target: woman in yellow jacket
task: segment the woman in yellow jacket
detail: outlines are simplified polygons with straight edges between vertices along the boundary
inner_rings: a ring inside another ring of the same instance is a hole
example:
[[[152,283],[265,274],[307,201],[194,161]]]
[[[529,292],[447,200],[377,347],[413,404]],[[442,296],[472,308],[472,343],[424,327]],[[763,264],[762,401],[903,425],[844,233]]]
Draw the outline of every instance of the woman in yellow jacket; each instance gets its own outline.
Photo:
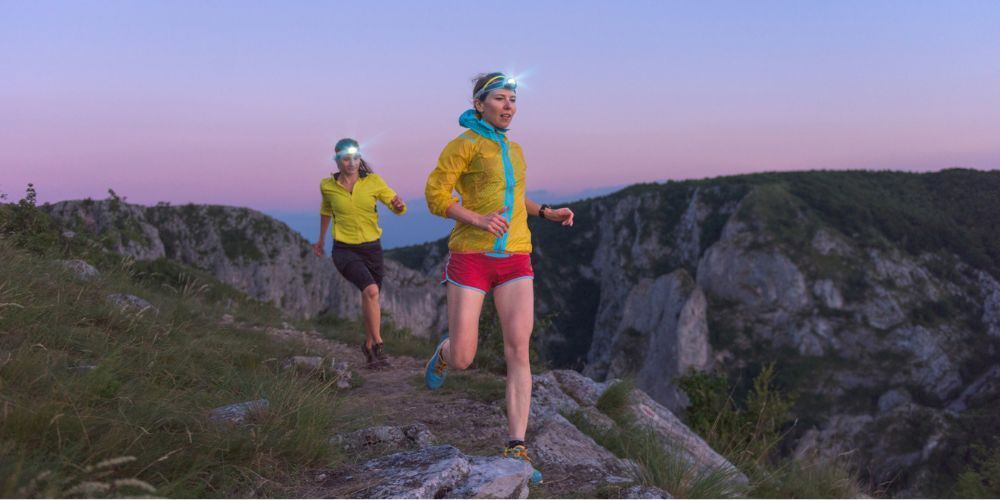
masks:
[[[332,257],[337,270],[361,291],[365,338],[361,346],[369,368],[382,368],[388,365],[380,330],[380,293],[384,272],[383,255],[380,239],[382,231],[378,224],[377,201],[381,201],[399,216],[406,212],[406,205],[379,175],[375,174],[362,158],[358,143],[352,139],[341,139],[335,146],[335,161],[339,171],[321,181],[320,233],[318,242],[312,246],[316,256],[322,256],[328,227],[333,220],[332,234],[334,241]]]
[[[466,369],[476,354],[479,318],[485,294],[492,290],[504,338],[507,378],[506,398],[509,440],[503,452],[504,456],[528,460],[525,436],[530,406],[532,381],[529,360],[529,344],[533,323],[533,272],[530,260],[531,240],[526,218],[530,215],[572,226],[574,213],[568,208],[555,209],[532,201],[525,196],[525,162],[520,145],[507,139],[506,132],[516,112],[516,81],[500,72],[481,75],[474,84],[473,108],[460,115],[459,124],[469,129],[446,145],[426,184],[425,195],[431,212],[457,221],[449,239],[449,255],[442,282],[447,285],[449,333],[438,346],[425,369],[425,384],[432,390],[441,387],[448,368]],[[535,469],[532,481],[541,481],[541,474]],[[461,203],[453,194],[454,189],[461,197]]]

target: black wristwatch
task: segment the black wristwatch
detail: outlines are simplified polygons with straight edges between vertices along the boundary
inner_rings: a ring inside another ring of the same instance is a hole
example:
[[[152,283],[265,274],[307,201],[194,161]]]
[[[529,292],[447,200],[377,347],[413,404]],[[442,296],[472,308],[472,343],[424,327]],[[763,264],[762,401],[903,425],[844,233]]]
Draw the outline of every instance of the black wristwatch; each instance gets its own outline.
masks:
[[[544,215],[545,211],[551,208],[552,207],[546,204],[542,204],[539,209],[538,212],[538,216],[543,219],[547,220],[547,217]]]

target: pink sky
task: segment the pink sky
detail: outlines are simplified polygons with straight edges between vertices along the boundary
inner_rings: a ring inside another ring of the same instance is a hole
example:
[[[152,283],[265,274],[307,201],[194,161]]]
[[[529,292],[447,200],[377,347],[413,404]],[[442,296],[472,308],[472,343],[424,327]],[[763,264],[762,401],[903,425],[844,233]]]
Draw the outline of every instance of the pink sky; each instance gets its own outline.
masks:
[[[602,186],[773,170],[848,168],[934,170],[951,166],[1000,169],[1000,4],[992,2],[817,3],[781,2],[699,4],[633,2],[617,6],[584,2],[570,12],[554,3],[505,3],[512,13],[497,16],[496,6],[333,3],[42,2],[4,3],[0,13],[0,190],[16,200],[30,181],[36,184],[42,201],[105,196],[109,187],[136,203],[216,203],[274,210],[311,209],[317,204],[319,179],[331,170],[332,143],[347,135],[361,140],[367,158],[407,199],[421,197],[425,180],[444,144],[458,133],[457,116],[468,107],[469,79],[480,71],[502,69],[525,73],[510,137],[523,145],[529,165],[529,189],[566,193]]]

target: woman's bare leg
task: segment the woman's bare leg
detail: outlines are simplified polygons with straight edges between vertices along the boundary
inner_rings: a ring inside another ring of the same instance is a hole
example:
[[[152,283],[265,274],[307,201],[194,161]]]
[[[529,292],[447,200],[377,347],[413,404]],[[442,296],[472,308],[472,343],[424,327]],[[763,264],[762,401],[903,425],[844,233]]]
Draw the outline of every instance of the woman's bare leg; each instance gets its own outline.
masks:
[[[371,284],[362,291],[362,311],[366,337],[365,344],[370,349],[374,343],[382,343],[382,339],[380,333],[380,293],[377,285]]]
[[[530,366],[529,351],[530,338],[533,327],[533,279],[522,279],[501,285],[494,290],[494,298],[503,333],[507,371],[506,388],[506,398],[509,438],[513,440],[524,440],[527,426],[531,400],[532,379]]]
[[[449,327],[449,339],[442,347],[442,354],[449,368],[463,370],[471,364],[476,354],[478,338],[478,326],[480,314],[485,295],[479,291],[463,288],[448,282],[447,289],[448,319]]]

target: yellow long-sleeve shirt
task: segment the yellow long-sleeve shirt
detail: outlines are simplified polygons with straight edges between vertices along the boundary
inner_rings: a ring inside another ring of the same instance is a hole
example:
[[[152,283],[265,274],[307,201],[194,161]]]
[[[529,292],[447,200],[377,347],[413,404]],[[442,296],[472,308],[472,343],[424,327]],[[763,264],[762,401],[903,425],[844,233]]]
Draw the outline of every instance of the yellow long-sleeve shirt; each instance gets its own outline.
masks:
[[[436,215],[445,216],[447,208],[460,200],[453,195],[453,190],[458,192],[463,207],[479,214],[486,214],[507,206],[508,210],[505,214],[509,221],[509,229],[504,239],[496,237],[488,231],[457,221],[449,239],[449,250],[457,252],[485,252],[530,253],[532,248],[525,204],[525,182],[526,164],[521,147],[501,134],[492,135],[504,143],[504,147],[496,140],[486,137],[469,129],[447,144],[440,156],[436,167],[429,176],[424,190],[429,210]],[[502,148],[507,147],[511,169],[507,170],[502,158]]]
[[[372,173],[358,179],[352,191],[348,191],[332,176],[323,179],[320,184],[322,198],[320,214],[332,217],[331,233],[335,241],[351,244],[371,242],[380,238],[382,231],[378,224],[378,216],[376,208],[377,200],[391,208],[390,202],[397,195],[379,175]],[[403,215],[406,211],[406,207],[396,215]]]

